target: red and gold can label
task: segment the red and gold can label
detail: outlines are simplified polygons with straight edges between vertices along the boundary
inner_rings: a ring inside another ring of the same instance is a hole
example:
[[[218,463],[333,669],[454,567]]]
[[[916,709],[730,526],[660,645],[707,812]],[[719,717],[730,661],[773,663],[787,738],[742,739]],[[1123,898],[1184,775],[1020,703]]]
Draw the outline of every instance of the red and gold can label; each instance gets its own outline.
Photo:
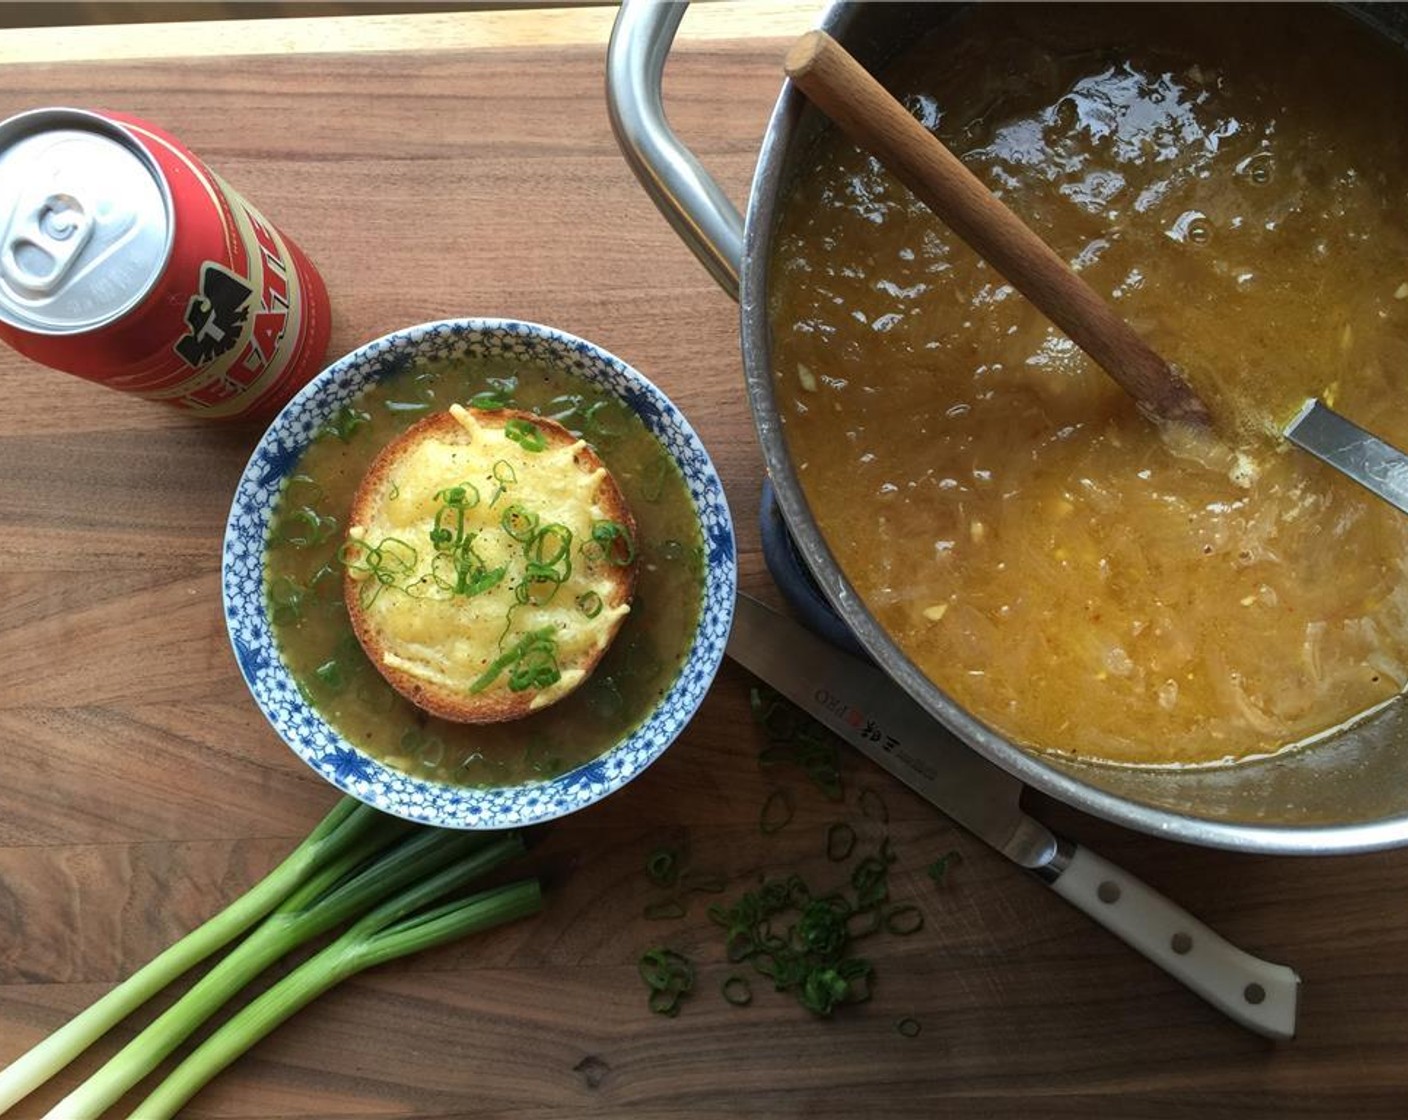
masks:
[[[0,124],[0,209],[5,208],[5,154],[17,152],[12,180],[31,182],[38,170],[73,188],[64,190],[64,225],[48,220],[55,237],[46,244],[43,222],[10,225],[23,230],[22,259],[36,262],[30,273],[0,274],[0,337],[36,360],[118,389],[215,419],[268,418],[321,369],[330,330],[328,298],[321,278],[301,250],[238,193],[171,136],[155,126],[124,114],[41,109]],[[44,213],[45,201],[33,202],[16,190],[17,206]],[[76,248],[67,227],[82,228],[86,241]],[[62,276],[47,262],[72,259]],[[142,247],[140,256],[126,249],[128,240]],[[128,231],[142,232],[140,243]]]
[[[243,245],[244,270],[242,276],[220,260],[206,260],[200,265],[198,288],[189,296],[183,318],[186,330],[171,347],[189,374],[173,388],[148,394],[190,408],[220,412],[236,401],[241,409],[257,406],[283,379],[300,337],[305,300],[297,267],[283,237],[226,184],[216,179],[230,205],[236,233]]]

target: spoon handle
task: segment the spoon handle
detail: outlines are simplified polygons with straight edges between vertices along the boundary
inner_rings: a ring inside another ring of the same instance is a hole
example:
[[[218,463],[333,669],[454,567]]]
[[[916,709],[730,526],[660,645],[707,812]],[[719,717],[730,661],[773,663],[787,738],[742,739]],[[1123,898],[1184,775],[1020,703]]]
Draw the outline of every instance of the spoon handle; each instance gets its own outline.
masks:
[[[796,42],[785,59],[786,74],[812,102],[895,175],[940,218],[1112,376],[1153,419],[1205,425],[1211,421],[1206,408],[1179,371],[1149,347],[1129,325],[1034,232],[1002,202],[829,34],[812,30]]]

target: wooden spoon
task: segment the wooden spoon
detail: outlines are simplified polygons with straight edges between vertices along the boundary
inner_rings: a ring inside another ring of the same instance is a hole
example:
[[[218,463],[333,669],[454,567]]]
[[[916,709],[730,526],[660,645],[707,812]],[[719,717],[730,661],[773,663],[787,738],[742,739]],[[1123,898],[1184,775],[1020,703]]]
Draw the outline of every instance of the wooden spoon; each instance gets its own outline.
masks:
[[[870,74],[828,33],[813,30],[800,38],[785,57],[786,74],[811,101],[881,163],[1093,359],[1134,398],[1143,413],[1156,422],[1172,422],[1207,430],[1212,416],[1179,369],[1158,355],[1105,301]],[[1408,455],[1311,398],[1279,434],[1408,514]]]
[[[1209,426],[1211,414],[1178,369],[1160,356],[1113,310],[1110,305],[933,135],[829,34],[815,30],[801,37],[785,57],[785,72],[808,98],[897,177],[940,218],[1114,378],[1152,419]]]
[[[933,211],[1121,385],[1153,421],[1173,421],[1207,429],[1212,417],[1178,368],[1158,356],[1101,296],[1010,210],[954,155],[825,31],[809,31],[787,53],[787,75],[813,103],[893,173]],[[1279,434],[1408,514],[1408,455],[1338,414],[1320,400],[1310,399]]]

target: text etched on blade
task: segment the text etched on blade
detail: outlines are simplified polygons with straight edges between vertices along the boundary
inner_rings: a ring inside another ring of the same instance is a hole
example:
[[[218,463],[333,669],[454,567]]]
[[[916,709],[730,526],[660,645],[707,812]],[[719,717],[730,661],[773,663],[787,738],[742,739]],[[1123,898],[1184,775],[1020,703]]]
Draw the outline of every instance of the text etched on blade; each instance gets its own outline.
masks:
[[[814,699],[819,706],[852,729],[858,737],[876,745],[930,782],[937,780],[937,771],[933,766],[911,754],[895,736],[886,733],[880,722],[862,712],[823,686],[818,686],[814,692]]]

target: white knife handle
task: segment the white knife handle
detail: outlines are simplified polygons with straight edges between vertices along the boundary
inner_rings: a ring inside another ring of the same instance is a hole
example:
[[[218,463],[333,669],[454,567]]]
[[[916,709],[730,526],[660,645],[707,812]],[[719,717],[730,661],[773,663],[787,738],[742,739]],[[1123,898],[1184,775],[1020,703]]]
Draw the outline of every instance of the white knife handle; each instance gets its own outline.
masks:
[[[1293,969],[1257,958],[1238,948],[1146,884],[1087,849],[1062,844],[1069,856],[1064,869],[1041,869],[1037,872],[1060,895],[1241,1025],[1272,1039],[1294,1038],[1299,978]]]

